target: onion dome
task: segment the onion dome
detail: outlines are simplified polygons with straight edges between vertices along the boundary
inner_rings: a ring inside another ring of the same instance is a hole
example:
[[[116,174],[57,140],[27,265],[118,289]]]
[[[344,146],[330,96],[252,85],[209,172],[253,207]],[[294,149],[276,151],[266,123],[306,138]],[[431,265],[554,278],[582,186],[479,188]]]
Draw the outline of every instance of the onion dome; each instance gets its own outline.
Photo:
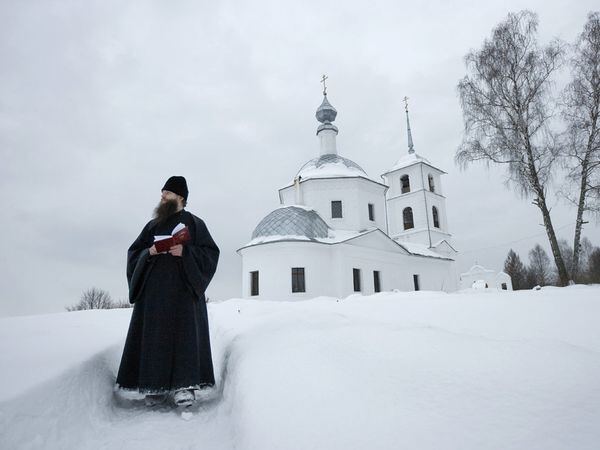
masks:
[[[269,236],[295,236],[312,239],[328,237],[329,227],[316,211],[298,206],[286,206],[273,211],[263,218],[257,226],[252,234],[252,239]]]
[[[328,102],[327,95],[325,94],[322,102],[316,112],[316,117],[318,121],[322,123],[331,122],[335,121],[337,114],[337,110]]]
[[[317,135],[324,130],[331,130],[338,134],[338,128],[334,125],[332,123],[335,119],[337,115],[337,110],[329,103],[327,98],[327,94],[324,94],[323,100],[316,112],[316,117],[319,122],[321,122],[317,130]]]

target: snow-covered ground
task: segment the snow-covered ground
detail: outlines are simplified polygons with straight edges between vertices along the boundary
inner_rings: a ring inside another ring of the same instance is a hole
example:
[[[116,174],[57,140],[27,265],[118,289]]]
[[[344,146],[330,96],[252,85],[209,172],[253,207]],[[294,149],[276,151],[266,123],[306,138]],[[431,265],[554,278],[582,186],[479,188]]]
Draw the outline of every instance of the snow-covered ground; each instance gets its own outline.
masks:
[[[213,351],[218,385],[187,423],[170,407],[147,409],[138,402],[119,401],[112,392],[131,310],[77,312],[0,319],[0,449],[253,449],[343,450],[360,449],[528,449],[600,449],[600,287],[575,286],[523,292],[465,292],[449,294],[435,292],[383,293],[368,297],[353,296],[342,300],[323,298],[294,303],[235,300],[209,305]]]

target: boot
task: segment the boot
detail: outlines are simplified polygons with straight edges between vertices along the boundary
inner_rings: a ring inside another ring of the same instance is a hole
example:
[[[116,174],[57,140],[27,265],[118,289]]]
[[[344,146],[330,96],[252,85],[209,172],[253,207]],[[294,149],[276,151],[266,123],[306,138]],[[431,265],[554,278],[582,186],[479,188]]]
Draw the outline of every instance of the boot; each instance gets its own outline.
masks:
[[[195,397],[193,389],[181,389],[174,392],[173,399],[174,403],[178,406],[189,406],[193,404]]]
[[[166,401],[167,395],[165,394],[149,394],[145,396],[145,405],[149,407],[152,407],[162,403]]]

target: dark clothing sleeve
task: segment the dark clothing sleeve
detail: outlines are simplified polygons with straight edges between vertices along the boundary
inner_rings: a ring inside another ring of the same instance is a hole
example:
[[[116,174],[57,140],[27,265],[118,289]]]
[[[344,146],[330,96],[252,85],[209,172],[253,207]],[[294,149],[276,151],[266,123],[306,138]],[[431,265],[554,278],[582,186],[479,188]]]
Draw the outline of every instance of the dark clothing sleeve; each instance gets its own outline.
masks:
[[[194,216],[194,221],[193,240],[184,245],[183,257],[183,267],[186,278],[190,286],[193,290],[197,298],[204,301],[204,294],[216,270],[219,257],[220,251],[210,234],[203,220]]]
[[[152,259],[149,254],[149,249],[153,244],[154,239],[151,230],[152,220],[144,228],[138,237],[128,250],[127,259],[127,277],[129,288],[129,299],[130,303],[134,303],[138,299],[143,289],[147,276],[149,275],[152,264]]]

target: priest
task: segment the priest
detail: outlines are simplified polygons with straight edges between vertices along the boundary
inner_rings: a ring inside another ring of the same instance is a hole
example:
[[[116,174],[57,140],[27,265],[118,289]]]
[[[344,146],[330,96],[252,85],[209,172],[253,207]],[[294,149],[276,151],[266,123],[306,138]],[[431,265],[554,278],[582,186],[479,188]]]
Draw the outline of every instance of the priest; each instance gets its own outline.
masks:
[[[211,353],[205,292],[216,270],[220,251],[212,238],[203,220],[185,210],[188,196],[187,182],[184,177],[174,176],[169,178],[162,189],[160,202],[154,212],[153,218],[144,228],[128,250],[127,263],[127,276],[129,287],[129,300],[134,306],[116,383],[119,390],[134,391],[145,394],[146,404],[150,406],[160,403],[171,397],[177,406],[190,406],[194,401],[198,390],[213,386],[215,382]],[[191,238],[186,242],[171,246],[169,250],[161,253],[157,252],[154,242],[158,238],[171,235],[176,227],[181,228],[182,224],[187,227]]]

